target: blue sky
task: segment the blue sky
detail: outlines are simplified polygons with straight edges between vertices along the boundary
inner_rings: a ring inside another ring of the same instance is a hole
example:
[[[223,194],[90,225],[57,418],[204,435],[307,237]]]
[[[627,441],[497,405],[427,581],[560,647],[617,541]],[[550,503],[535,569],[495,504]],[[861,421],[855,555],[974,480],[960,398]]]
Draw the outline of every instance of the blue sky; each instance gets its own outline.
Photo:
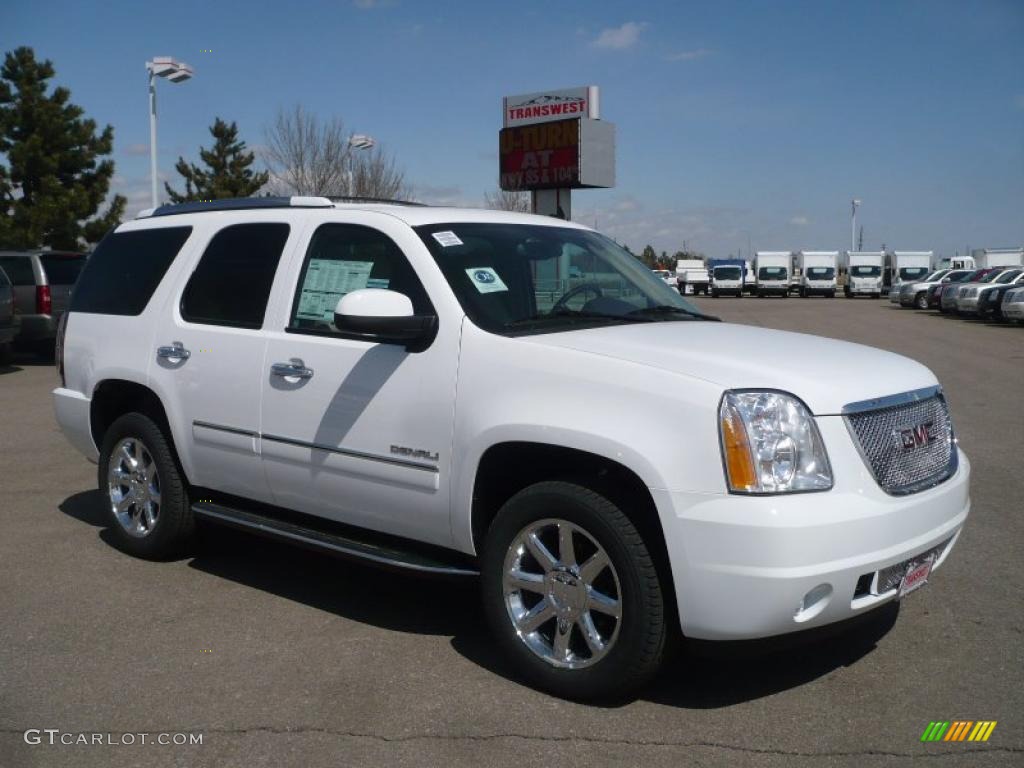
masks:
[[[601,86],[602,117],[617,124],[617,188],[574,192],[573,215],[637,249],[649,241],[661,251],[690,246],[717,257],[748,249],[849,248],[849,199],[860,197],[865,248],[932,249],[945,255],[970,247],[1024,244],[1024,3],[1019,0],[876,2],[605,2],[601,0],[515,3],[396,0],[177,3],[6,2],[0,10],[0,48],[29,45],[56,65],[57,79],[92,118],[115,129],[116,190],[128,196],[132,212],[148,204],[148,124],[145,60],[168,54],[192,64],[197,76],[184,85],[158,84],[160,171],[176,180],[172,165],[179,153],[193,160],[215,116],[237,121],[244,139],[257,147],[277,108],[299,104],[323,117],[340,116],[351,130],[372,135],[397,157],[421,200],[480,205],[485,191],[495,190],[502,95],[589,84]]]

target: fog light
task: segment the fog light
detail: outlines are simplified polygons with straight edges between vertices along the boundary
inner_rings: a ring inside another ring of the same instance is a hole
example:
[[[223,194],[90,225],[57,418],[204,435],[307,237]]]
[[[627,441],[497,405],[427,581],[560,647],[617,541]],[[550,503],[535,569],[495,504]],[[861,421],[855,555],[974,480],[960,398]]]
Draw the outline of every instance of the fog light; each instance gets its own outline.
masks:
[[[833,591],[832,585],[828,584],[820,584],[807,592],[797,609],[794,615],[794,621],[801,623],[805,622],[817,616],[823,611],[830,601]]]

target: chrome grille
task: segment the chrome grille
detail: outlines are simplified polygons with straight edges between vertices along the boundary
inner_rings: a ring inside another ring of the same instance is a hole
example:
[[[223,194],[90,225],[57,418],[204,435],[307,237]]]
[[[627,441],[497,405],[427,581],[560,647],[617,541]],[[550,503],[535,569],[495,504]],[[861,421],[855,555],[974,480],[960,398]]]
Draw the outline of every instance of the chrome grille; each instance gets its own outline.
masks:
[[[952,475],[956,468],[957,458],[948,408],[938,388],[930,388],[872,401],[852,404],[843,410],[846,423],[874,477],[885,492],[894,495],[909,494],[937,485]]]

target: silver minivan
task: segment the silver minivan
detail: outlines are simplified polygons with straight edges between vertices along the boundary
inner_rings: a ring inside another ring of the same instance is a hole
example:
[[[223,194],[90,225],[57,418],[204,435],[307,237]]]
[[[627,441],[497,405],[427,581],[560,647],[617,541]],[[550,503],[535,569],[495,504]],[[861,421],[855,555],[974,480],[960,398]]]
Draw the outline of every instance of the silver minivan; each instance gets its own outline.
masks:
[[[45,357],[52,356],[60,316],[67,308],[73,288],[87,260],[84,253],[65,251],[0,251],[0,266],[6,273],[14,287],[15,308],[20,318],[20,328],[14,340],[15,347],[33,351]]]

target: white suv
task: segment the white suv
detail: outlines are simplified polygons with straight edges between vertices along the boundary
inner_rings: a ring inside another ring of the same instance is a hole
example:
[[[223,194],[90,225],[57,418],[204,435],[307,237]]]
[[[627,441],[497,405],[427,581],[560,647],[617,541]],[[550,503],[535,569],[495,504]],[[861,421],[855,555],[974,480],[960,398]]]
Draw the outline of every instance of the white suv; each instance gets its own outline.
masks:
[[[101,243],[82,274],[61,330],[56,416],[69,441],[95,463],[114,540],[130,554],[157,559],[181,550],[201,518],[422,575],[480,576],[484,606],[498,642],[527,680],[562,696],[585,699],[624,694],[653,676],[672,633],[707,639],[742,639],[781,634],[853,617],[915,589],[949,555],[969,513],[968,462],[956,445],[944,397],[932,372],[908,358],[851,343],[715,321],[700,312],[610,239],[572,222],[523,214],[388,204],[333,203],[325,198],[262,199],[167,206],[121,226]]]

